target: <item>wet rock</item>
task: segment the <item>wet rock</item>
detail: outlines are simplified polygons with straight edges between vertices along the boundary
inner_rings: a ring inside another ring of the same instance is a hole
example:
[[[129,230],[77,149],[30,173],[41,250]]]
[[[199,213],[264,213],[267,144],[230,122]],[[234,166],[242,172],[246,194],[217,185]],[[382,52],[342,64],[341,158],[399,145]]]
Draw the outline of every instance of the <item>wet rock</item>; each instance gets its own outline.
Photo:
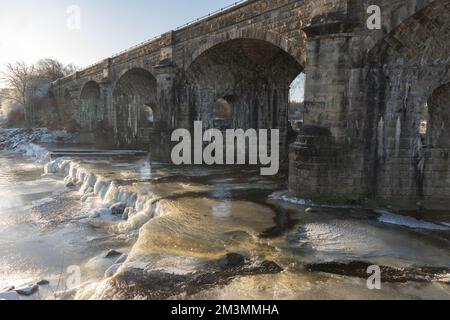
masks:
[[[282,268],[274,262],[270,261],[265,261],[259,264],[255,264],[246,260],[244,256],[235,253],[228,255],[212,264],[223,268],[224,264],[228,267],[216,272],[206,272],[202,271],[185,274],[175,274],[160,270],[149,270],[130,268],[123,270],[112,279],[111,285],[120,295],[123,299],[131,299],[138,295],[145,297],[152,300],[160,300],[184,294],[188,296],[193,295],[216,286],[227,285],[234,279],[241,276],[249,276],[265,274],[275,274],[281,272]]]
[[[127,254],[122,254],[115,262],[115,264],[121,264],[125,262],[127,260],[128,256]]]
[[[66,188],[75,188],[76,186],[73,182],[69,182],[66,184]]]
[[[128,219],[134,211],[134,209],[130,207],[125,209],[123,214],[122,216],[122,220],[127,221]]]
[[[305,212],[308,213],[316,213],[317,211],[317,209],[310,207],[306,209]]]
[[[222,268],[226,269],[231,268],[236,268],[244,265],[245,263],[245,257],[242,255],[235,253],[228,253],[225,258],[219,262]]]
[[[112,258],[117,257],[122,255],[122,253],[115,250],[110,250],[106,253],[105,258]]]
[[[219,282],[220,281],[220,277],[218,274],[214,273],[208,273],[206,274],[200,275],[196,280],[196,282],[200,285],[213,285]]]
[[[262,261],[260,268],[260,272],[263,274],[269,274],[279,273],[283,271],[283,268],[281,267],[276,263],[272,261],[264,261],[263,263]]]
[[[142,269],[131,268],[115,277],[111,282],[112,286],[126,299],[133,299],[136,295],[140,295],[152,300],[162,300],[182,293],[190,281],[192,281],[192,275],[178,275],[160,271],[145,271]]]
[[[37,285],[42,286],[46,286],[50,284],[50,283],[49,281],[44,279],[45,280],[42,280],[36,283]]]
[[[124,204],[120,203],[119,203],[112,205],[110,208],[112,215],[118,215],[122,216],[124,213],[126,208]]]
[[[404,268],[398,269],[386,266],[380,266],[383,282],[394,283],[419,282],[430,282],[437,281],[442,282],[442,279],[446,279],[446,278],[450,272],[450,269],[437,267],[420,267]],[[360,261],[353,261],[348,263],[336,262],[320,263],[307,265],[307,269],[311,272],[321,272],[351,277],[367,279],[367,269],[374,264]]]
[[[15,290],[17,294],[25,296],[30,296],[34,294],[39,290],[39,286],[37,285],[32,285],[34,286],[25,287]]]
[[[115,264],[113,265],[105,271],[105,273],[104,277],[106,278],[110,278],[114,276],[118,271],[122,264]]]

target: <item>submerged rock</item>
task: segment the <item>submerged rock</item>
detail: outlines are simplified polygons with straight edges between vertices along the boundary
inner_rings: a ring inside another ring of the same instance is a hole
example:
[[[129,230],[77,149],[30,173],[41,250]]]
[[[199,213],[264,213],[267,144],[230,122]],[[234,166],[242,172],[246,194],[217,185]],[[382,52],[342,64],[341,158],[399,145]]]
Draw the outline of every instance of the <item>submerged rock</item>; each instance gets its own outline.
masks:
[[[110,250],[106,253],[105,258],[110,258],[117,257],[122,255],[122,253],[115,250]]]
[[[73,182],[69,182],[66,184],[66,188],[75,188],[76,186]]]
[[[40,286],[46,286],[50,284],[51,283],[47,280],[42,280],[36,283],[36,284]]]
[[[122,254],[115,262],[115,264],[122,264],[127,260],[128,256],[127,254]]]
[[[241,266],[243,266],[245,263],[245,257],[242,255],[235,253],[228,253],[225,258],[219,261],[219,263],[222,267],[226,269],[229,268],[235,268]]]
[[[15,290],[17,294],[25,296],[30,296],[34,294],[39,290],[39,286],[37,285],[32,285],[34,286],[25,287]]]
[[[262,261],[260,268],[260,272],[264,274],[279,273],[283,271],[283,268],[279,266],[279,265],[272,261],[264,261],[263,263]]]
[[[105,271],[105,278],[110,278],[114,276],[122,265],[121,263],[119,264],[115,264],[113,265]]]
[[[382,279],[383,282],[395,283],[418,282],[430,282],[437,281],[447,283],[449,283],[442,280],[448,279],[448,274],[450,273],[450,269],[437,267],[420,267],[404,268],[398,269],[386,266],[380,266]],[[310,264],[305,267],[311,272],[321,272],[351,277],[367,279],[368,275],[367,271],[370,266],[375,265],[370,263],[358,261],[353,261],[348,263],[338,262],[331,262],[314,264]]]
[[[122,216],[124,214],[126,207],[125,205],[121,203],[119,203],[112,205],[110,208],[112,215],[118,215]]]
[[[265,261],[258,264],[247,260],[240,254],[232,253],[221,259],[211,263],[211,267],[214,265],[222,270],[214,272],[201,271],[184,274],[174,274],[164,270],[153,270],[139,269],[131,267],[126,267],[109,282],[114,292],[123,299],[131,299],[136,296],[142,296],[152,300],[161,300],[180,295],[180,294],[193,295],[216,286],[228,284],[237,277],[279,273],[283,270],[277,263],[270,261]]]
[[[125,209],[123,214],[122,216],[122,220],[127,221],[129,217],[133,214],[134,210],[134,209],[130,207]]]

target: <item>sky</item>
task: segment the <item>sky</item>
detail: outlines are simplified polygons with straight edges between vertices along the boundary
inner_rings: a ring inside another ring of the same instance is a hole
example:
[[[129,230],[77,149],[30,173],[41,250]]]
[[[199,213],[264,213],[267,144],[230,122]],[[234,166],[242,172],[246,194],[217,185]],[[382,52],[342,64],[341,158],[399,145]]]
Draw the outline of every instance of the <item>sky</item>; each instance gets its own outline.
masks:
[[[38,0],[0,0],[0,72],[6,64],[21,61],[31,64],[42,58],[52,58],[67,64],[72,63],[80,67],[85,67],[131,47],[231,4],[238,0]]]
[[[137,44],[166,32],[234,2],[234,0],[98,0],[0,0],[0,69],[8,62],[13,62],[21,60],[31,64],[44,57],[57,59],[66,64],[73,63],[81,67],[89,65]]]

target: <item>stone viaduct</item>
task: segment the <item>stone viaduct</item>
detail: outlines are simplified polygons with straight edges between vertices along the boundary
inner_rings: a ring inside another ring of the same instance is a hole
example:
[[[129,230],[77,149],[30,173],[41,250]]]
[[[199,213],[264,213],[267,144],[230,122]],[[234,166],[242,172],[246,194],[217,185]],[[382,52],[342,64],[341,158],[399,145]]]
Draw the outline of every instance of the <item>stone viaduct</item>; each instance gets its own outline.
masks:
[[[153,141],[165,145],[175,128],[192,128],[194,120],[202,120],[207,127],[262,128],[279,128],[285,140],[288,124],[288,99],[291,82],[302,72],[306,74],[304,126],[295,143],[289,145],[289,189],[292,194],[306,199],[336,201],[375,201],[406,204],[419,204],[432,208],[445,207],[450,201],[450,70],[450,0],[249,0],[142,44],[53,83],[51,91],[60,109],[73,118],[84,132],[95,132],[101,126],[122,145]],[[366,23],[370,15],[367,11],[372,4],[381,7],[381,29],[370,30]]]

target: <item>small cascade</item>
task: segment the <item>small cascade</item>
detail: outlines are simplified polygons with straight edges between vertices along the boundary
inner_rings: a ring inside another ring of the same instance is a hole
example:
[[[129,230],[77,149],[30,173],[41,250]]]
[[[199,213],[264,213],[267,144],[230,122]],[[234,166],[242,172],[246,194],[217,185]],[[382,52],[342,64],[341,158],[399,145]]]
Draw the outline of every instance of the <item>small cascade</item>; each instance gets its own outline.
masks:
[[[121,186],[114,181],[105,178],[99,175],[94,174],[81,164],[73,160],[66,158],[59,158],[46,164],[45,169],[45,174],[55,174],[63,177],[66,184],[77,186],[83,202],[87,202],[91,199],[100,200],[95,202],[96,206],[91,217],[96,219],[101,217],[105,214],[110,217],[113,215],[112,210],[115,207],[123,207],[123,211],[122,220],[117,223],[110,225],[110,229],[114,232],[121,233],[137,230],[154,217],[158,207],[156,204],[159,199],[154,195],[150,193],[145,193],[141,194],[129,186]]]

